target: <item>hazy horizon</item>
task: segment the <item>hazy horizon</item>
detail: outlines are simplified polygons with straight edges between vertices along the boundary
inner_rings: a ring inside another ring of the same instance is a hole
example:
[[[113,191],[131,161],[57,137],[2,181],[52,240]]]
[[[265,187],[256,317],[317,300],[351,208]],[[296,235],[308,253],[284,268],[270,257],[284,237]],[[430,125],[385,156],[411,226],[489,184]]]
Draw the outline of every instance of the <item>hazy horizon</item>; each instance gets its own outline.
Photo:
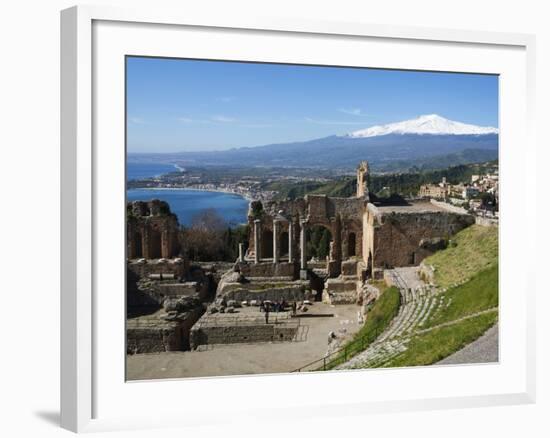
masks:
[[[491,75],[405,71],[341,67],[331,67],[130,57],[127,61],[127,153],[166,153],[211,151],[304,141],[335,135],[340,135],[366,128],[415,118],[423,114],[435,113],[451,120],[482,126],[498,127],[498,77]]]

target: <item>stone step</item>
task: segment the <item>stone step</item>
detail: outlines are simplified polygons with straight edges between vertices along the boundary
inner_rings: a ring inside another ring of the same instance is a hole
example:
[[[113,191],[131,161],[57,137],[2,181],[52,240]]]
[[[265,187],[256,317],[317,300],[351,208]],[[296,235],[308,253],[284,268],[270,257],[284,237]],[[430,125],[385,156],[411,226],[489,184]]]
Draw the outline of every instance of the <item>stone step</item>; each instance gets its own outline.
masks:
[[[354,279],[330,278],[325,283],[325,289],[329,292],[343,292],[350,291],[357,292],[357,281]]]
[[[345,304],[354,304],[357,300],[357,296],[355,291],[351,292],[347,291],[343,291],[333,292],[329,293],[326,289],[323,292],[322,298],[323,302],[334,305]]]
[[[327,269],[317,268],[313,268],[312,271],[314,273],[318,276],[321,277],[325,277],[329,274],[328,273]]]

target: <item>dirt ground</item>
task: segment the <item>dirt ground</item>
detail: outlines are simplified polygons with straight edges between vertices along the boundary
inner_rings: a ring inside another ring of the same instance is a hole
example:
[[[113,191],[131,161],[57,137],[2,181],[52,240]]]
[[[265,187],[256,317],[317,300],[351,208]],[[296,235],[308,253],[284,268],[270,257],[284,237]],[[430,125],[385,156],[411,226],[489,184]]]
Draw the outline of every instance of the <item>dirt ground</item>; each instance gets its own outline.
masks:
[[[341,336],[351,336],[359,330],[360,326],[357,321],[358,305],[342,305],[334,306],[322,303],[314,303],[309,312],[321,314],[333,313],[334,317],[308,317],[300,318],[300,324],[305,327],[305,335],[298,341],[273,343],[218,345],[211,346],[205,351],[170,352],[164,353],[127,355],[127,380],[134,380],[237,375],[285,372],[292,371],[324,356],[327,350],[329,332],[333,331]]]

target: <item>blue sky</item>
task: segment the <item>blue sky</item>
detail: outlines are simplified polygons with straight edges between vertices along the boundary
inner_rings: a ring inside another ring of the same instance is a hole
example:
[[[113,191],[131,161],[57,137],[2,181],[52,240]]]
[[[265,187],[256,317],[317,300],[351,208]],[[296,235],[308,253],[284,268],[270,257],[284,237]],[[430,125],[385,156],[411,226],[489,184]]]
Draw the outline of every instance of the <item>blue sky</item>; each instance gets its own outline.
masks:
[[[129,152],[167,152],[228,149],[234,147],[250,146],[308,140],[336,134],[342,134],[376,125],[402,121],[426,114],[436,114],[452,120],[485,126],[498,127],[498,80],[497,76],[327,67],[128,57],[127,62],[127,127]]]

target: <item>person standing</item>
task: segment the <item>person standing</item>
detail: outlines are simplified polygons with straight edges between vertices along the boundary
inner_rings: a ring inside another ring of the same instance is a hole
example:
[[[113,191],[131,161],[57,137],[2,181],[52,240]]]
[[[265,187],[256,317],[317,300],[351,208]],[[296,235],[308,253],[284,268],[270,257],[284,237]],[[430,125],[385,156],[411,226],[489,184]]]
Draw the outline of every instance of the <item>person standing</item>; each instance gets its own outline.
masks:
[[[267,325],[269,322],[269,317],[270,307],[269,303],[265,303],[265,311],[264,309],[265,315],[265,321]]]

